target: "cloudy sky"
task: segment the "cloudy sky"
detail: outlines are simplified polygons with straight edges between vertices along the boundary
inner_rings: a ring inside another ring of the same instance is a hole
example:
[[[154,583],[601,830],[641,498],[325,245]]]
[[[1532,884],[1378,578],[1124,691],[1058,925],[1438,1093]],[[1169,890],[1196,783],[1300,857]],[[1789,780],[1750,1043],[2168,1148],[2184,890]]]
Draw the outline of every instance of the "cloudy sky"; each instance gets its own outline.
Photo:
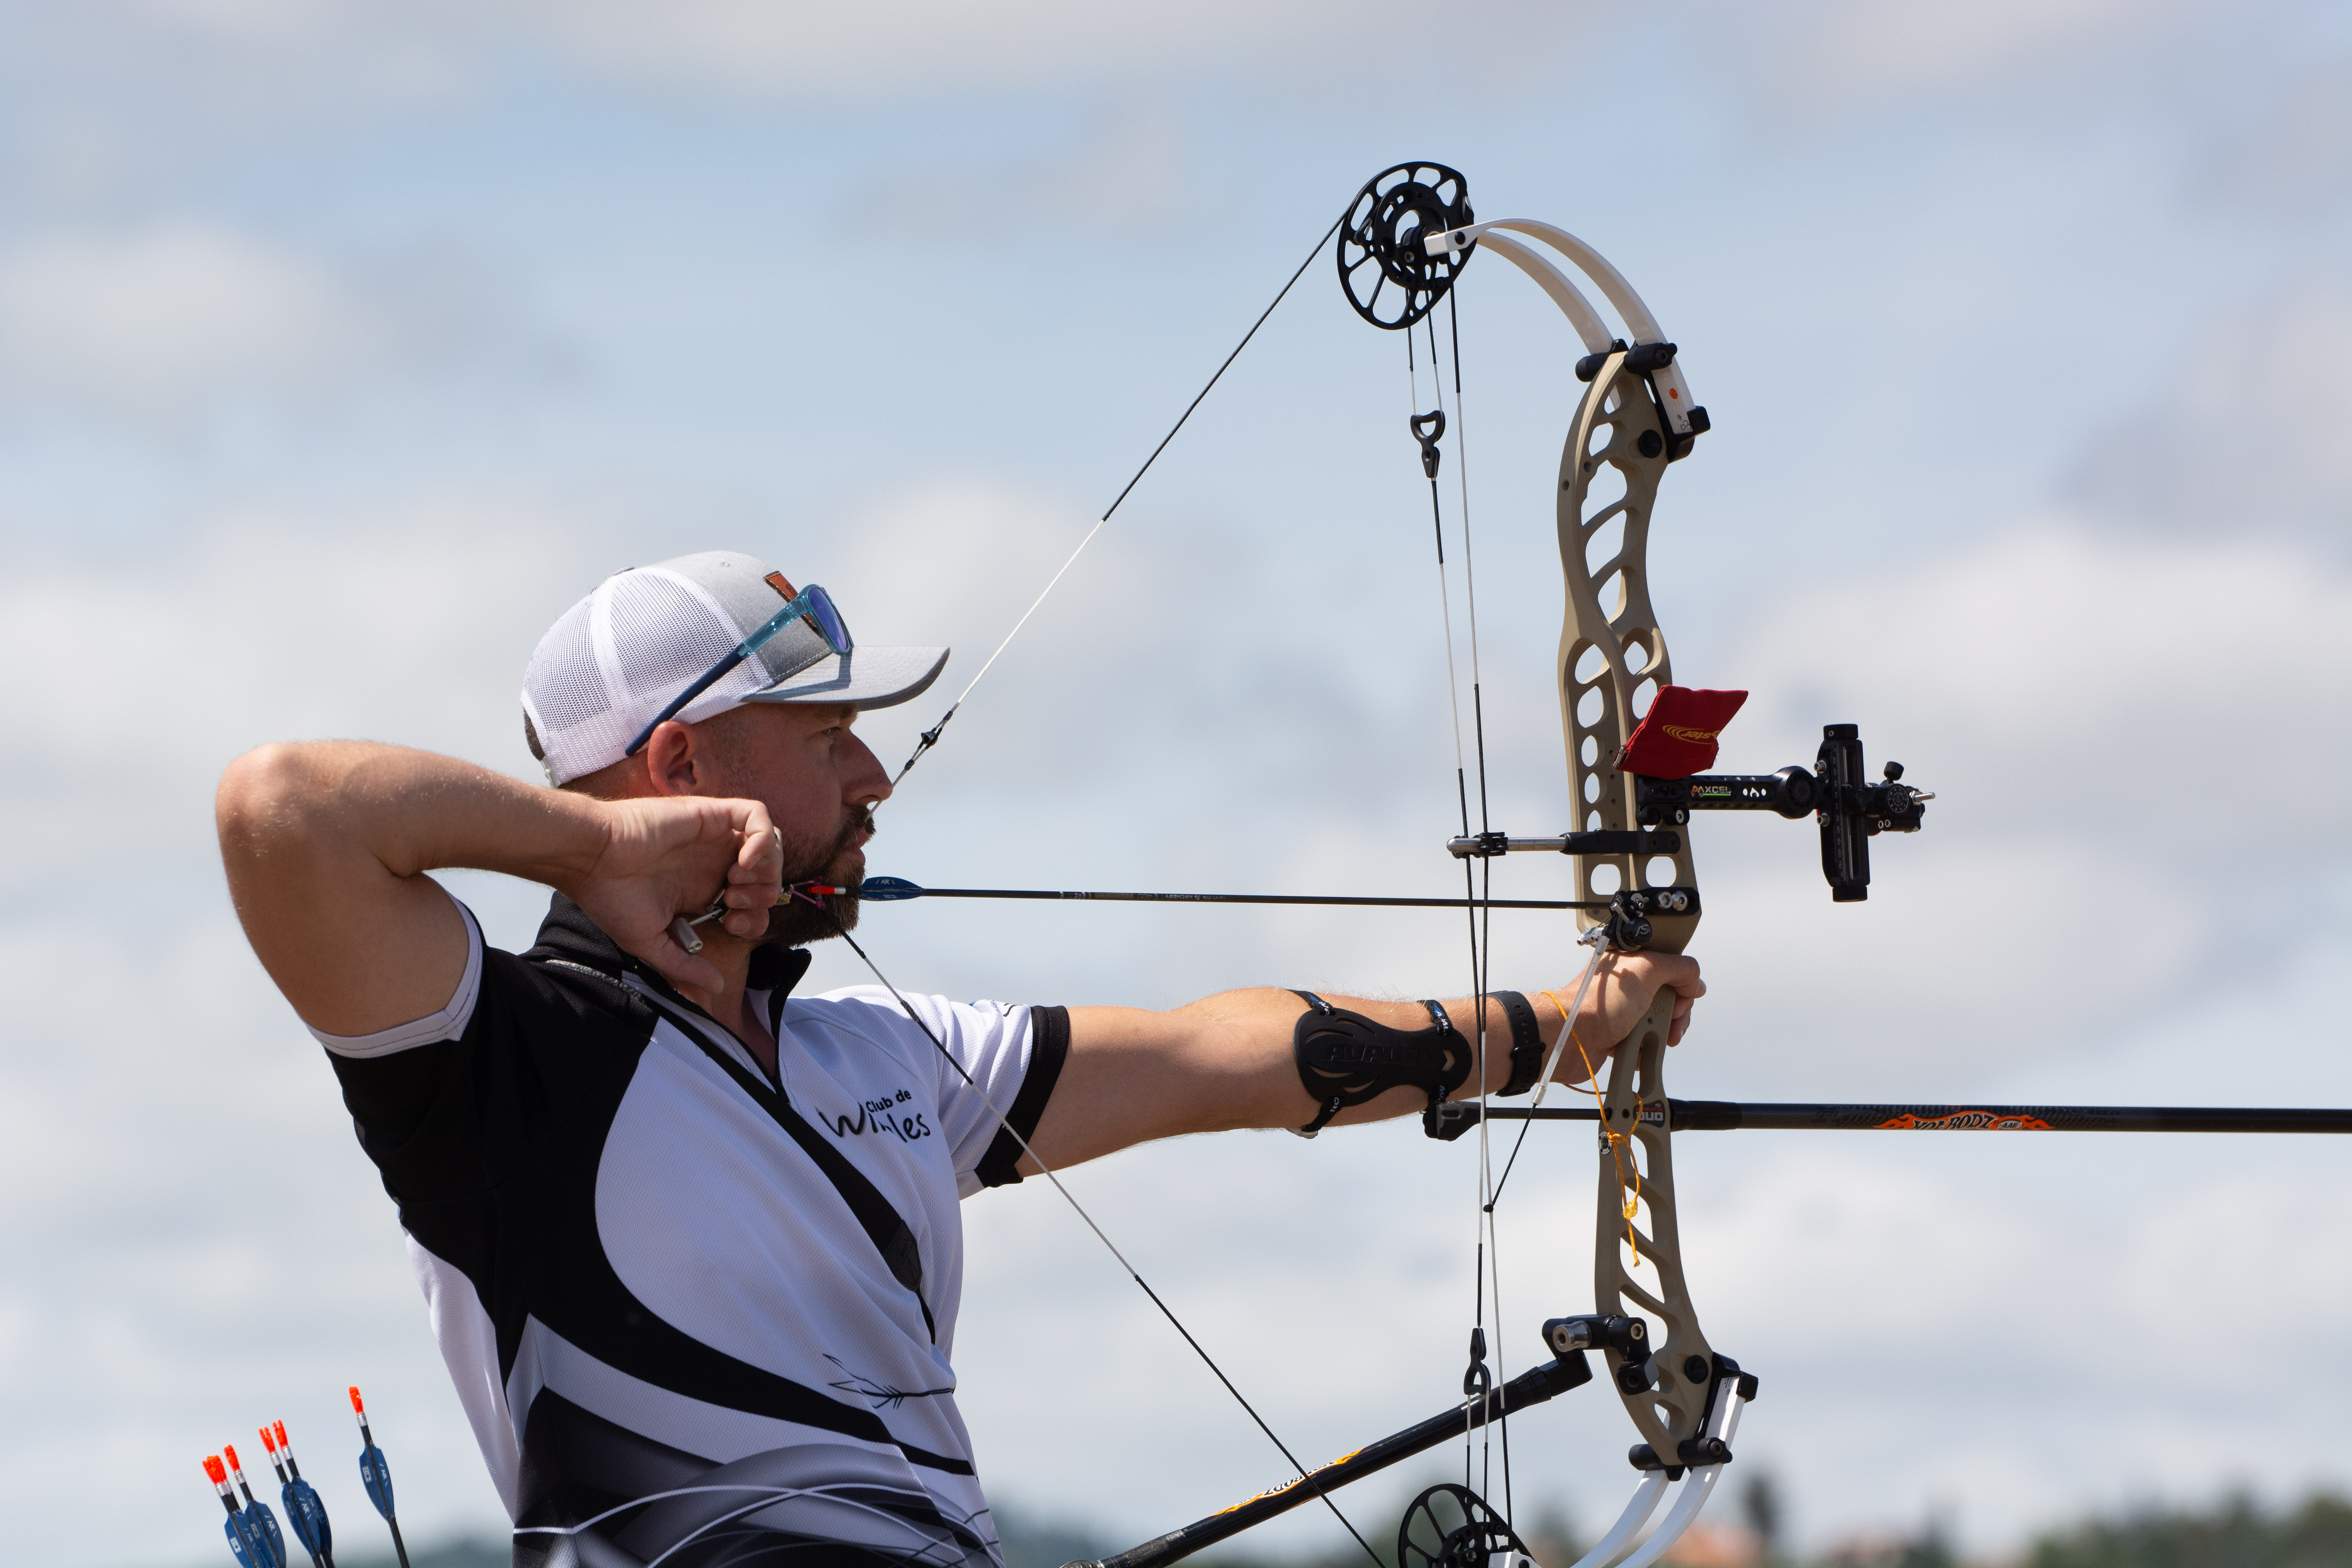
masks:
[[[835,589],[865,639],[953,643],[961,684],[1364,178],[1406,157],[1464,169],[1480,215],[1551,219],[1598,245],[1646,294],[1717,426],[1661,492],[1652,570],[1681,679],[1753,690],[1723,763],[1756,772],[1810,758],[1821,722],[1847,719],[1939,797],[1917,839],[1880,842],[1872,900],[1832,908],[1806,828],[1761,818],[1702,824],[1710,994],[1672,1077],[1692,1097],[2344,1105],[2352,849],[2341,809],[2352,640],[2352,18],[2336,5],[1989,0],[1972,5],[1206,3],[820,5],[604,0],[4,0],[0,52],[0,712],[26,765],[5,775],[0,961],[14,999],[0,1060],[0,1499],[28,1561],[169,1565],[219,1550],[197,1457],[282,1415],[361,1541],[343,1384],[367,1388],[415,1539],[501,1528],[377,1188],[319,1057],[245,951],[221,889],[208,807],[223,763],[264,739],[357,734],[432,747],[528,776],[514,690],[540,631],[609,571],[697,548],[741,547]],[[1739,1452],[1785,1483],[1806,1545],[1945,1518],[1979,1552],[2095,1507],[2352,1484],[2352,1145],[2327,1140],[1931,1140],[1743,1132],[1680,1141],[1689,1277],[1711,1339],[1764,1377]],[[873,868],[938,885],[1444,893],[1454,805],[1445,672],[1402,345],[1349,312],[1318,263],[887,810]],[[1076,1172],[1071,1184],[1297,1451],[1324,1458],[1438,1410],[1454,1395],[1468,1323],[1471,1153],[1404,1129],[1185,1142]],[[962,1400],[998,1493],[1140,1540],[1280,1479],[1280,1462],[1051,1194],[1035,1183],[972,1202]],[[1254,982],[1421,995],[1466,988],[1461,933],[1441,915],[927,905],[872,910],[870,951],[900,984],[970,997],[1163,1005]],[[1527,834],[1565,823],[1550,658],[1560,615],[1549,496],[1580,350],[1526,280],[1494,260],[1470,267],[1459,301],[1494,821]],[[1530,1363],[1539,1320],[1591,1305],[1591,1150],[1573,1136],[1536,1141],[1504,1206],[1503,1361]],[[1590,1390],[1515,1426],[1516,1496],[1598,1527],[1632,1487],[1622,1414]],[[1497,983],[1557,985],[1572,961],[1562,926],[1498,915]],[[543,898],[530,887],[453,876],[498,942],[526,945]],[[929,701],[868,721],[887,761],[937,715]],[[1498,891],[1559,897],[1560,867],[1511,864]],[[1328,1551],[1335,1527],[1302,1516],[1266,1549]],[[828,951],[813,984],[864,978]]]

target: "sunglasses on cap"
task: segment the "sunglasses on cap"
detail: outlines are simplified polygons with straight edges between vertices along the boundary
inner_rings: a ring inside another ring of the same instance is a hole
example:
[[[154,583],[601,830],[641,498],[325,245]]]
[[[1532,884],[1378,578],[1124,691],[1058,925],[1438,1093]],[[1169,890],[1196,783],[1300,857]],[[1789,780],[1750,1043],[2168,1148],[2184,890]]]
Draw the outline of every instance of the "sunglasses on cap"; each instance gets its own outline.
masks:
[[[641,750],[662,723],[668,721],[719,680],[730,673],[798,618],[817,633],[836,657],[850,654],[854,642],[840,612],[823,587],[814,584],[788,600],[782,607],[662,709],[625,749],[624,756],[632,756]]]

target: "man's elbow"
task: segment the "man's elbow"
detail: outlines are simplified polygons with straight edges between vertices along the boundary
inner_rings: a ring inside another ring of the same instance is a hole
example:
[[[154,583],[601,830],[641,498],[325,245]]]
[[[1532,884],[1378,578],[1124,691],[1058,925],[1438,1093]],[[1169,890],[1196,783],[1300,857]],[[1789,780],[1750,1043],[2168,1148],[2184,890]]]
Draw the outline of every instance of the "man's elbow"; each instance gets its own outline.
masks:
[[[326,793],[326,784],[303,745],[273,742],[237,757],[224,773],[215,796],[215,821],[224,857],[232,864],[262,857],[274,843],[309,836]]]

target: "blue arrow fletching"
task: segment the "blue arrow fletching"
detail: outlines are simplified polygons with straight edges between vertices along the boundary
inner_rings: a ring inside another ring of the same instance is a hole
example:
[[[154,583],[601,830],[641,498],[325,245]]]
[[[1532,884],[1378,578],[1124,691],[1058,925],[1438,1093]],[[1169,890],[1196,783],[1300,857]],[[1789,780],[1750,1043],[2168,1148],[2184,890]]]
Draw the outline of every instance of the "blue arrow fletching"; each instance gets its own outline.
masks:
[[[257,1549],[245,1514],[241,1511],[224,1518],[224,1530],[231,1550],[240,1568],[270,1568],[266,1560],[257,1559]]]
[[[370,1442],[364,1447],[359,1461],[362,1481],[371,1501],[380,1513],[390,1521],[394,1516],[393,1484],[387,1462],[381,1449]]]
[[[264,1551],[266,1560],[261,1568],[287,1568],[288,1561],[282,1534],[273,1511],[257,1498],[242,1510],[242,1515],[249,1521],[255,1536]]]
[[[860,900],[894,901],[916,899],[923,896],[925,889],[910,881],[894,877],[884,876],[866,878],[857,890]]]
[[[288,1525],[308,1553],[323,1558],[331,1552],[331,1530],[322,1501],[308,1481],[297,1478],[281,1488],[281,1500],[288,1515]]]

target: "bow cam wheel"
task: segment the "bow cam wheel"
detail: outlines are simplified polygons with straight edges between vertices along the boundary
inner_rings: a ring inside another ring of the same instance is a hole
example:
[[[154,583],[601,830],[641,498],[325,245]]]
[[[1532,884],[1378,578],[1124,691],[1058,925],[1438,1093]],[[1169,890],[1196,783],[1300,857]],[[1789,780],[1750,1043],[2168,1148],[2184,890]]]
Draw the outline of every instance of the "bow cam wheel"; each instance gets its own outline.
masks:
[[[1396,1560],[1399,1568],[1489,1568],[1491,1553],[1527,1551],[1507,1521],[1475,1492],[1460,1485],[1442,1484],[1424,1490],[1411,1503],[1399,1528]]]
[[[1353,307],[1363,319],[1382,329],[1400,330],[1415,324],[1442,299],[1471,252],[1428,254],[1422,244],[1427,237],[1475,222],[1464,175],[1444,165],[1412,162],[1384,171],[1364,185],[1344,220],[1337,254],[1340,279]]]

